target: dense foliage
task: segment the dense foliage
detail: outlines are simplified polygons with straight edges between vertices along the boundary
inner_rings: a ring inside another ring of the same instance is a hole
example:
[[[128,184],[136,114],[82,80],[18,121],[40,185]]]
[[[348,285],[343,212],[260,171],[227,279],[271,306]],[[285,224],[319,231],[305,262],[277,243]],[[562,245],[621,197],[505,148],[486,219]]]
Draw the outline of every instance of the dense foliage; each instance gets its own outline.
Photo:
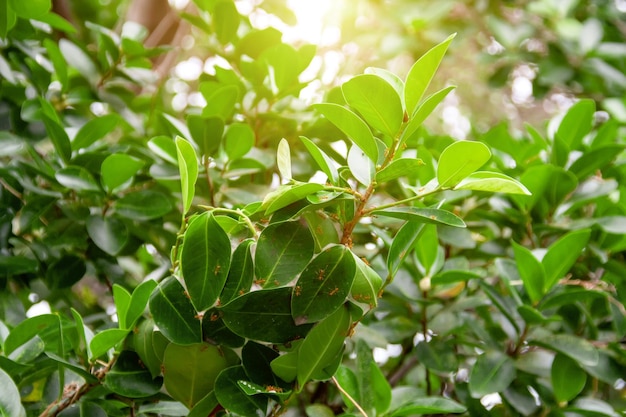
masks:
[[[278,28],[257,26],[234,0],[197,0],[178,13],[194,45],[187,48],[150,45],[148,29],[128,22],[112,30],[116,20],[91,1],[76,6],[72,23],[51,12],[51,1],[0,1],[0,415],[280,416],[407,416],[429,414],[619,416],[626,410],[626,280],[626,214],[623,109],[625,51],[615,2],[535,1],[507,7],[490,2],[443,1],[418,10],[403,2],[359,1],[341,16],[348,21],[363,22],[363,13],[375,13],[380,30],[397,40],[377,45],[378,55],[363,56],[373,28],[346,25],[340,42],[354,41],[352,62],[348,58],[333,80],[322,84],[326,52],[309,44],[287,42]],[[485,55],[492,64],[483,72],[496,85],[513,80],[520,65],[533,65],[536,101],[554,87],[580,98],[545,124],[511,130],[505,121],[482,132],[474,125],[465,141],[425,124],[455,91],[440,75],[454,72],[455,42],[467,47],[473,27],[457,17],[481,13],[502,51]],[[192,80],[162,72],[164,56],[201,56],[205,71]],[[283,1],[265,1],[253,7],[290,23],[294,17]],[[323,91],[323,98],[309,106],[302,91]],[[410,56],[410,65],[400,72],[391,55]],[[522,40],[534,37],[547,48],[531,47]],[[563,57],[580,65],[563,68]]]

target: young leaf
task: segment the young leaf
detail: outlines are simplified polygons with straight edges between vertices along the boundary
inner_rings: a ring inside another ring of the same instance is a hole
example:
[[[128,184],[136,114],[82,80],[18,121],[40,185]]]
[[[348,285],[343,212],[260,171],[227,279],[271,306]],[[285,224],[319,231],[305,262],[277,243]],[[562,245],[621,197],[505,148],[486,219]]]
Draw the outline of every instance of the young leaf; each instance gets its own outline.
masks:
[[[455,227],[466,227],[466,226],[462,219],[450,212],[442,209],[409,207],[393,207],[380,210],[375,210],[372,214],[395,218],[422,223],[427,223],[442,224]]]
[[[180,175],[181,177],[181,183],[183,206],[183,216],[189,211],[195,194],[195,185],[198,175],[198,165],[196,153],[190,143],[178,135],[175,141]]]
[[[403,121],[404,113],[401,101],[396,91],[387,81],[373,74],[363,74],[354,77],[342,85],[342,92],[347,103],[360,114],[369,125],[385,134],[389,138],[394,138],[400,127]],[[372,159],[373,163],[377,163],[377,159]]]
[[[378,147],[370,129],[364,121],[350,110],[342,106],[332,103],[320,103],[312,107],[326,117],[330,122],[336,126],[355,144],[364,152],[373,163],[378,163]]]
[[[157,282],[153,280],[146,280],[135,288],[132,293],[126,314],[125,322],[128,329],[133,329],[137,321],[142,315],[148,304],[150,296],[157,285]]]
[[[331,364],[336,355],[341,351],[351,323],[350,313],[346,307],[341,307],[311,330],[300,347],[297,363],[297,380],[301,389],[315,375]]]
[[[394,73],[388,70],[381,68],[371,67],[367,67],[364,72],[366,74],[372,74],[377,76],[381,78],[390,84],[394,89],[400,98],[401,99],[403,111],[405,110],[404,95],[404,81]]]
[[[457,87],[450,86],[434,93],[424,100],[424,102],[419,105],[411,116],[402,136],[402,142],[404,142],[415,133],[425,120],[445,98],[450,92]]]
[[[333,160],[320,149],[317,145],[307,138],[303,136],[299,137],[319,167],[327,176],[330,183],[337,185],[339,177],[337,169]]]
[[[520,182],[506,175],[497,172],[477,171],[464,178],[454,188],[454,190],[461,190],[465,189],[479,191],[495,192],[499,193],[514,194],[531,195],[530,191]]]
[[[399,178],[399,177],[410,176],[421,167],[425,164],[421,159],[407,158],[400,158],[393,161],[383,169],[376,174],[376,181],[380,184]]]
[[[288,287],[281,288],[267,289],[251,292],[236,298],[221,308],[224,322],[233,332],[245,338],[272,343],[286,343],[304,337],[310,329],[310,325],[295,326],[291,312],[291,297],[292,289]]]
[[[117,284],[113,284],[113,296],[116,309],[116,312],[118,316],[118,321],[120,329],[127,330],[128,328],[126,325],[126,317],[131,298],[131,294],[123,287]]]
[[[111,328],[102,331],[95,334],[91,341],[89,347],[90,355],[90,361],[92,362],[104,355],[110,350],[121,344],[128,335],[130,331],[126,329]]]
[[[292,180],[291,161],[290,148],[287,140],[283,138],[279,143],[277,153],[277,163],[278,169],[283,180],[288,181]]]
[[[525,289],[533,303],[537,303],[545,294],[546,280],[546,275],[545,270],[541,262],[533,255],[531,251],[515,242],[512,242],[517,267]]]
[[[235,85],[227,85],[218,88],[205,98],[207,103],[202,112],[202,116],[206,118],[215,116],[225,121],[230,119],[234,111],[235,106],[239,99],[239,88]]]
[[[591,230],[587,229],[583,229],[568,233],[560,238],[549,247],[542,260],[542,264],[545,271],[544,291],[547,292],[555,286],[561,278],[563,278],[573,265],[586,247],[591,235]]]
[[[59,316],[55,314],[45,314],[43,315],[35,316],[27,319],[21,322],[15,327],[11,331],[4,341],[3,348],[3,354],[8,355],[21,346],[36,336],[39,336],[46,341],[51,333],[58,337],[59,323]]]
[[[480,398],[488,394],[504,391],[511,383],[515,379],[516,373],[514,364],[510,357],[499,351],[493,350],[489,350],[479,356],[471,371],[469,379],[469,389],[473,398]]]
[[[126,154],[116,153],[108,156],[103,162],[101,168],[101,181],[107,191],[111,192],[131,180],[134,175],[144,166],[145,161]]]
[[[213,390],[219,373],[230,365],[229,361],[219,347],[206,343],[199,343],[186,346],[182,346],[172,343],[166,348],[163,362],[164,384],[169,394],[176,400],[181,402],[190,409]]]
[[[364,152],[357,146],[352,146],[348,153],[347,161],[350,171],[354,177],[356,179],[365,186],[369,186],[375,175],[375,165],[371,160],[367,158]]]
[[[355,261],[350,251],[343,245],[335,245],[326,249],[319,254],[309,263],[301,274],[294,288],[291,303],[292,314],[296,324],[311,323],[321,320],[331,314],[344,303],[351,289],[355,274]]]
[[[458,141],[453,143],[444,149],[438,161],[437,176],[440,188],[451,188],[455,186],[465,178],[473,173],[487,162],[491,158],[491,153],[488,147],[482,143],[478,142],[462,141]]]
[[[410,69],[405,82],[405,99],[407,114],[412,115],[420,102],[424,94],[440,64],[447,50],[449,45],[455,36],[455,33],[441,43],[433,47],[420,58]]]
[[[298,358],[299,348],[301,345],[300,343],[297,348],[278,357],[273,360],[270,364],[273,373],[283,380],[287,382],[293,382],[297,378],[298,368]]]
[[[308,263],[313,255],[315,243],[307,225],[297,221],[272,224],[265,228],[259,237],[255,254],[255,265],[256,275],[259,282],[266,287],[285,285],[295,279]]]
[[[202,338],[201,331],[201,322],[196,316],[196,312],[183,287],[175,277],[169,277],[160,283],[151,296],[149,302],[149,307],[155,323],[166,338],[175,343],[181,345],[188,345],[201,342]]]
[[[220,43],[224,45],[232,41],[236,36],[241,18],[233,1],[231,0],[220,0],[215,3],[212,16],[213,16],[212,20],[215,26],[215,33]]]

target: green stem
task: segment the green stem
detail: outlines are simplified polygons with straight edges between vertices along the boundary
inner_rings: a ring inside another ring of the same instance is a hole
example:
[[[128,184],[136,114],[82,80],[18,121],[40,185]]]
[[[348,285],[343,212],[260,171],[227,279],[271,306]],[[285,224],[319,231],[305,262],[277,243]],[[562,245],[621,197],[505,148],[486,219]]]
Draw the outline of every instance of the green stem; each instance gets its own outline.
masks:
[[[360,405],[339,383],[335,376],[334,375],[331,379],[337,388],[355,407],[361,413],[363,417],[368,417],[367,413],[366,412]]]
[[[230,209],[218,207],[206,206],[200,205],[198,206],[214,213],[220,213],[234,215],[239,217],[243,220],[247,227],[253,235],[254,239],[258,239],[258,232],[254,225],[248,216],[243,213],[240,209]]]

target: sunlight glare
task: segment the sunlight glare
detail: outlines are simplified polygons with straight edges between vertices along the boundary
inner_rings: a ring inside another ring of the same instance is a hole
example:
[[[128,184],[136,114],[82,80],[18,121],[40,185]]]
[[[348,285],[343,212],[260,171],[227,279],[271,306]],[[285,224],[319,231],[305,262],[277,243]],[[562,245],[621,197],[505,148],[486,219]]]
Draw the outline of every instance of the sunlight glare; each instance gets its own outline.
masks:
[[[335,33],[338,28],[326,27],[327,19],[333,6],[333,0],[318,0],[314,1],[306,0],[288,0],[287,5],[295,14],[298,22],[296,26],[287,28],[284,33],[286,37],[304,41],[319,45],[323,43],[331,42],[337,37]]]

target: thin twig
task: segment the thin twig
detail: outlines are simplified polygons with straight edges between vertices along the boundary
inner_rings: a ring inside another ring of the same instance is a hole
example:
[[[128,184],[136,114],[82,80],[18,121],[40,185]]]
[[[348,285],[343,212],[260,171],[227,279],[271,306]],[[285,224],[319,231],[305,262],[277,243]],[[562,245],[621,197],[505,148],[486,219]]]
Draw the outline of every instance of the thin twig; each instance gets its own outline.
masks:
[[[332,381],[340,392],[351,402],[364,417],[368,417],[367,413],[365,411],[351,395],[346,391],[341,386],[335,376],[334,375],[331,379]]]

